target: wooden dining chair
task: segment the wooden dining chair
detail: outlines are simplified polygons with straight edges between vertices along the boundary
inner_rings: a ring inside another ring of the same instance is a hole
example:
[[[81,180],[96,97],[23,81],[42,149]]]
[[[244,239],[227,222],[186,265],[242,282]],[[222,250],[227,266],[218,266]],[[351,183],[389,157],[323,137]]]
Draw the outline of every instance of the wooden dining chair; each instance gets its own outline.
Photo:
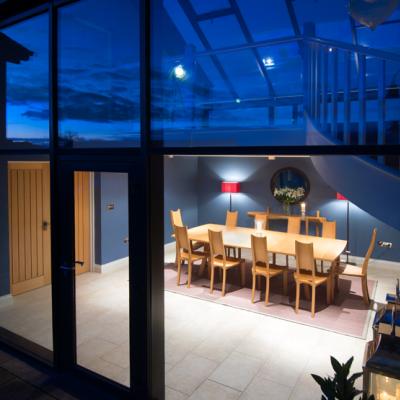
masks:
[[[296,265],[296,270],[294,277],[296,284],[296,297],[295,310],[298,314],[300,299],[301,284],[311,286],[312,290],[311,307],[311,314],[313,318],[315,315],[316,288],[325,282],[327,286],[326,296],[327,302],[330,305],[331,295],[331,288],[332,280],[331,275],[325,274],[317,273],[313,247],[313,243],[306,243],[295,241]]]
[[[227,210],[226,215],[226,220],[225,225],[228,229],[232,229],[237,227],[238,215],[238,211],[231,211]],[[225,246],[227,256],[230,256],[231,252],[233,253],[233,257],[236,257],[236,248],[227,246],[226,248]],[[241,255],[240,249],[239,248],[239,258]]]
[[[321,237],[326,238],[332,239],[336,239],[336,221],[332,221],[324,220],[321,222],[322,226]],[[320,263],[321,267],[321,272],[323,272],[324,265],[322,259]]]
[[[223,274],[222,281],[222,296],[225,296],[226,286],[226,280],[227,270],[236,267],[240,267],[241,281],[243,286],[245,281],[244,260],[238,258],[232,257],[228,257],[226,254],[225,245],[224,247],[222,232],[220,231],[216,231],[208,230],[210,249],[211,282],[210,283],[210,293],[213,293],[214,284],[215,268],[221,268]]]
[[[174,232],[174,226],[178,226],[182,227],[184,226],[182,218],[181,209],[176,209],[178,210],[170,210],[170,215],[171,225]],[[200,242],[197,242],[191,241],[191,245],[192,251],[194,251],[198,250],[204,246],[204,244]],[[176,243],[176,258],[175,262],[177,263],[178,247]]]
[[[177,285],[180,286],[181,268],[183,263],[188,262],[188,276],[187,287],[190,288],[191,281],[192,275],[192,271],[193,263],[200,260],[202,261],[200,269],[204,268],[206,262],[207,256],[204,252],[197,251],[193,251],[188,236],[187,227],[184,227],[175,225],[174,229],[177,245],[177,269],[178,267],[177,276]]]
[[[293,216],[289,216],[291,217],[288,217],[287,229],[287,233],[292,234],[300,234],[301,230],[301,217]],[[286,266],[289,267],[289,257],[290,256],[286,255]]]
[[[265,304],[269,305],[270,278],[281,275],[283,276],[283,294],[287,296],[288,274],[288,267],[272,265],[269,262],[269,257],[267,247],[267,238],[251,235],[252,263],[252,296],[251,301],[254,303],[256,284],[256,280],[257,276],[261,276],[265,277],[266,281]]]
[[[254,217],[254,226],[256,229],[257,223],[255,222],[259,221],[261,222],[261,226],[263,230],[268,230],[269,228],[269,223],[268,214],[255,214]]]
[[[371,239],[368,249],[361,267],[348,264],[339,265],[337,272],[338,275],[357,277],[361,278],[363,298],[365,304],[369,306],[370,300],[368,289],[368,279],[367,281],[368,264],[375,247],[377,233],[377,229],[375,227],[372,232]]]
[[[322,222],[322,232],[321,236],[325,238],[336,239],[336,221],[330,221],[326,220]]]

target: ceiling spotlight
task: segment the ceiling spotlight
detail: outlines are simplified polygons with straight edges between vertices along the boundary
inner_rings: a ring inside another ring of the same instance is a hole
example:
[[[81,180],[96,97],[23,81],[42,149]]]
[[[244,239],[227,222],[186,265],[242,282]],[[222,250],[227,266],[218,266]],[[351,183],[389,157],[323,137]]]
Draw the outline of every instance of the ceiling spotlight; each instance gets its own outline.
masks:
[[[263,60],[264,66],[268,67],[272,67],[275,66],[275,63],[273,58],[271,57],[267,57],[263,58]]]
[[[178,64],[180,65],[175,66],[173,72],[174,70],[174,74],[177,79],[184,79],[186,76],[186,70],[184,68],[182,64]]]
[[[242,102],[241,101],[240,98],[236,98],[235,102],[238,104]]]
[[[329,47],[329,52],[332,52],[333,50],[333,48],[331,47]]]

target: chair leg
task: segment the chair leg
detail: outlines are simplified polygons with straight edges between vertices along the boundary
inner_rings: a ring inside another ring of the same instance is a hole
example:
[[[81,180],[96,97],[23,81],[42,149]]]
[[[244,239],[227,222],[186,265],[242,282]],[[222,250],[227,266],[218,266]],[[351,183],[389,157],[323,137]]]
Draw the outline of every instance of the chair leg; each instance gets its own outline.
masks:
[[[277,254],[273,253],[272,262],[275,266],[276,264],[276,255]]]
[[[256,280],[256,276],[253,272],[252,277],[252,295],[251,302],[254,303],[255,293]]]
[[[240,272],[241,286],[244,287],[246,283],[246,267],[244,262],[241,262],[240,265]]]
[[[370,301],[368,290],[367,277],[365,276],[361,278],[362,282],[362,288],[364,303],[367,305],[369,305]]]
[[[211,272],[210,287],[210,291],[211,295],[213,293],[214,281],[214,274],[215,270],[214,266],[211,266]]]
[[[192,270],[193,264],[192,260],[189,259],[188,264],[188,275],[187,288],[190,288],[191,281],[192,275]]]
[[[223,274],[222,291],[222,296],[225,296],[226,282],[226,277],[227,271],[224,267],[223,270]]]
[[[286,255],[286,266],[289,267],[289,257],[290,256]]]
[[[287,296],[288,292],[288,270],[284,270],[283,273],[283,292],[284,296]]]
[[[312,292],[311,309],[311,315],[314,319],[315,313],[315,304],[316,290],[316,286],[314,285],[312,285]]]
[[[331,279],[329,276],[326,283],[326,300],[328,305],[331,304]]]
[[[256,286],[257,290],[261,290],[261,277],[260,275],[256,275]]]
[[[296,298],[295,307],[295,311],[297,314],[299,309],[300,295],[300,291],[301,287],[299,282],[296,279]]]
[[[205,256],[202,260],[201,264],[199,269],[198,276],[201,277],[203,276],[206,265],[207,260]]]
[[[269,297],[270,281],[270,277],[268,276],[266,276],[266,287],[265,300],[265,304],[268,305],[269,303]]]
[[[180,284],[181,268],[182,263],[179,257],[177,259],[177,286],[181,285]]]

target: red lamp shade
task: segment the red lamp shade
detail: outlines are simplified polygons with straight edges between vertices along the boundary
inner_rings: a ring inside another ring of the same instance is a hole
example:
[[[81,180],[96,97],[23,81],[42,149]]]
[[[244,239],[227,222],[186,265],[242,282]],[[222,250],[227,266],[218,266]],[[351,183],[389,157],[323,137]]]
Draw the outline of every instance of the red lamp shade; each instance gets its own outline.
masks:
[[[336,194],[336,199],[339,200],[348,200],[346,197],[339,193]]]
[[[240,183],[238,182],[222,182],[221,187],[221,192],[226,193],[236,193],[240,192]]]

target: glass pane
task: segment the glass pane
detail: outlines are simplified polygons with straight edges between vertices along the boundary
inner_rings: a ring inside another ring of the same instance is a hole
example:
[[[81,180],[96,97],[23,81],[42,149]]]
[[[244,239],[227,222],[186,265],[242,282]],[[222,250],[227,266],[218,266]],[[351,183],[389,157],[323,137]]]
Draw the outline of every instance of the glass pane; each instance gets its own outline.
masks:
[[[50,236],[51,232],[50,209],[50,185],[49,162],[43,157],[18,158],[4,157],[0,159],[0,302],[0,336],[4,334],[3,329],[16,334],[49,350],[53,349],[52,332],[51,263],[51,251]]]
[[[254,40],[257,41],[294,35],[294,31],[285,2],[281,0],[270,0],[266,1],[262,0],[237,0],[237,2],[246,24]]]
[[[338,40],[344,42],[351,42],[352,40],[350,20],[348,12],[348,8],[345,1],[317,0],[319,1],[309,0],[295,0],[293,4],[298,22],[302,30],[304,24],[311,22],[315,23],[316,32],[316,36],[328,39]]]
[[[163,8],[159,2],[152,3],[159,8],[153,19],[152,68],[152,140],[163,142],[163,146],[260,145],[270,145],[275,144],[297,145],[304,144],[304,131],[298,117],[293,121],[293,115],[298,114],[299,104],[302,100],[302,65],[297,42],[267,47],[248,47],[246,36],[237,15],[230,15],[196,22],[186,8],[180,8],[180,2],[164,1]],[[250,12],[249,18],[255,17]]]
[[[106,0],[84,0],[75,4],[61,8],[59,14],[59,132],[62,145],[68,147],[113,147],[138,146],[140,142],[140,81],[138,0],[123,0],[118,3],[118,7]]]
[[[49,92],[48,69],[48,15],[45,14],[14,25],[1,31],[0,36],[0,52],[6,63],[0,63],[0,81],[1,95],[6,97],[0,99],[1,108],[0,113],[0,147],[31,147],[48,146],[49,136]]]
[[[128,175],[124,173],[91,172],[79,171],[74,175],[75,195],[75,217],[76,305],[77,363],[82,366],[121,384],[129,386],[130,380],[129,315],[129,275],[128,220]]]

